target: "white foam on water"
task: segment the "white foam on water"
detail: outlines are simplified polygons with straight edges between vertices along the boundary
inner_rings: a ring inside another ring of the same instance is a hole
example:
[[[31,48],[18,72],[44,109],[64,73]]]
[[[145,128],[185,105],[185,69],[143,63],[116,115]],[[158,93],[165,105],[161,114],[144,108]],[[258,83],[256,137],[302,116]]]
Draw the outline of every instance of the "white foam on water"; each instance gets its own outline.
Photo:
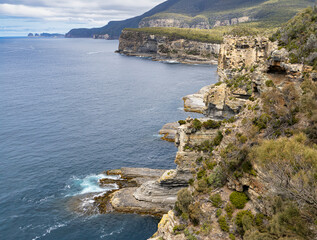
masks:
[[[100,238],[104,238],[110,236],[112,236],[114,234],[118,234],[122,232],[123,231],[123,227],[121,227],[121,228],[112,232],[105,234],[101,235]]]
[[[95,52],[89,52],[86,54],[91,55],[96,54],[105,53],[105,51],[97,51]]]
[[[50,199],[52,199],[56,196],[54,195],[49,195],[51,196],[47,196],[35,202],[38,204],[48,201]]]
[[[162,61],[163,63],[170,64],[179,64],[181,63],[175,60],[165,60],[167,61]]]
[[[160,138],[164,136],[163,134],[153,134],[153,137]]]
[[[71,189],[76,188],[76,192],[71,194],[67,194],[66,197],[80,195],[90,193],[104,193],[111,190],[118,189],[118,185],[116,184],[107,184],[107,186],[103,187],[102,188],[99,184],[99,180],[104,178],[118,180],[116,179],[120,179],[119,175],[93,174],[87,176],[83,178],[74,177],[72,178],[73,184],[69,185],[67,185],[67,189],[73,190]]]
[[[32,240],[36,240],[44,237],[49,234],[53,231],[59,228],[63,227],[67,225],[67,223],[59,223],[57,224],[46,229],[46,230],[42,235],[34,237]]]

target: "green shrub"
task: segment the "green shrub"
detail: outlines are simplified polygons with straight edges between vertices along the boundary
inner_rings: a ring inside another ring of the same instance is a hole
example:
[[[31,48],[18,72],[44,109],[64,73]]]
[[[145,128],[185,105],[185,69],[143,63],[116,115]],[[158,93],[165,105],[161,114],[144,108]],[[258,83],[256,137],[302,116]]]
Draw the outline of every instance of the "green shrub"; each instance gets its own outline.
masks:
[[[217,209],[216,213],[216,217],[219,218],[220,217],[222,213],[222,209],[218,208],[220,209]]]
[[[196,163],[199,164],[203,161],[203,157],[200,157],[196,159]]]
[[[298,14],[293,18],[273,35],[272,40],[278,40],[280,47],[284,47],[290,52],[289,57],[291,63],[304,63],[315,67],[317,47],[317,42],[316,33],[317,35],[316,24],[317,11],[316,7],[312,8],[310,7]]]
[[[189,179],[188,183],[189,185],[193,185],[195,180],[192,178],[190,179]]]
[[[267,80],[265,83],[266,86],[269,87],[274,87],[275,86],[272,80]]]
[[[205,169],[206,168],[210,170],[213,170],[214,168],[217,164],[217,162],[212,160],[213,159],[206,159],[204,162]]]
[[[202,235],[206,236],[209,235],[212,229],[212,227],[210,223],[204,223],[200,228],[200,233],[201,231]]]
[[[263,225],[263,222],[265,218],[264,214],[260,213],[258,213],[255,215],[254,222],[256,225],[257,226],[259,227]]]
[[[226,129],[225,132],[226,135],[230,135],[232,131],[231,129]]]
[[[305,222],[305,217],[301,213],[297,206],[292,203],[287,203],[283,202],[281,208],[272,218],[269,228],[271,233],[280,237],[285,236],[297,236],[296,240],[297,239],[311,239],[312,233],[310,227],[310,225],[307,220]]]
[[[136,32],[142,32],[156,35],[169,37],[169,38],[173,40],[182,39],[192,40],[196,41],[214,43],[221,43],[223,40],[223,34],[228,31],[226,27],[218,27],[211,29],[193,29],[187,28],[165,27],[147,27],[145,28],[126,28],[125,30]]]
[[[204,152],[212,152],[213,150],[213,146],[214,146],[212,142],[207,140],[203,141],[200,145],[195,145],[194,148],[195,151],[199,152],[203,151]]]
[[[188,213],[183,212],[181,215],[182,219],[186,221],[190,218],[189,217]]]
[[[230,199],[231,203],[235,206],[235,208],[239,209],[243,209],[245,205],[248,201],[248,198],[246,194],[242,192],[232,192],[230,195]]]
[[[223,138],[222,132],[221,131],[217,131],[217,135],[216,136],[213,140],[213,146],[217,146],[220,145],[221,142]]]
[[[252,221],[254,217],[250,210],[245,210],[243,211],[239,211],[236,216],[235,220],[235,224],[240,228],[243,229],[243,218],[246,216],[248,216]]]
[[[197,240],[197,239],[194,235],[190,234],[187,236],[187,240]]]
[[[183,189],[181,189],[177,194],[177,200],[175,204],[175,209],[176,211],[179,215],[185,212],[186,213],[187,213],[189,209],[188,209],[190,204],[192,203],[193,199],[193,198],[190,192],[185,188]]]
[[[226,34],[231,35],[236,37],[249,36],[256,36],[258,34],[258,30],[257,29],[246,26],[239,26],[235,27],[230,31]]]
[[[249,100],[253,102],[255,101],[255,98],[252,96],[251,97],[250,95]]]
[[[231,219],[235,208],[234,207],[230,202],[226,204],[228,205],[225,206],[225,210],[229,219]]]
[[[199,179],[197,182],[197,185],[196,190],[199,192],[206,192],[208,190],[208,186],[207,181],[204,177],[203,179]]]
[[[258,127],[259,131],[263,129],[266,129],[267,127],[268,122],[272,119],[271,118],[270,116],[266,114],[263,114],[259,117],[257,117],[253,119],[253,124]]]
[[[202,124],[205,129],[216,129],[220,127],[221,125],[221,121],[208,120],[202,123]]]
[[[185,229],[185,225],[183,224],[179,224],[181,225],[177,225],[173,227],[173,231],[174,233],[183,231]]]
[[[209,199],[214,207],[218,208],[221,207],[222,203],[221,195],[219,194],[214,194],[212,195],[211,195]]]
[[[189,218],[191,221],[195,226],[199,225],[201,214],[200,203],[196,202],[195,204],[191,204],[189,207]]]
[[[230,232],[229,237],[231,240],[235,240],[236,239],[234,235],[231,233]]]
[[[229,226],[227,222],[225,217],[223,216],[222,216],[218,218],[218,223],[221,230],[225,232],[229,232]]]
[[[202,169],[198,171],[197,174],[197,179],[200,179],[204,177],[206,173],[206,170]]]
[[[181,125],[187,124],[186,123],[186,121],[184,120],[180,120],[177,122]]]
[[[246,74],[242,75],[238,75],[234,77],[231,79],[226,79],[225,82],[229,88],[233,91],[238,90],[236,89],[241,89],[245,90],[248,94],[248,95],[252,95],[252,82],[251,78],[249,74]]]
[[[248,140],[246,136],[242,135],[241,133],[237,133],[236,135],[236,139],[237,138],[239,142],[243,144],[247,142],[247,140]]]
[[[215,167],[210,175],[209,174],[208,180],[208,184],[215,188],[218,188],[223,186],[226,180],[226,178],[225,174],[222,169],[221,166],[216,166],[218,167]]]
[[[252,165],[250,161],[247,160],[242,163],[241,167],[243,171],[243,172],[248,173],[252,175],[255,173],[251,170],[253,170]]]
[[[222,149],[220,154],[224,161],[224,168],[227,173],[227,174],[231,174],[234,172],[238,173],[239,171],[239,175],[243,175],[241,167],[245,161],[248,161],[249,148],[246,146],[241,149],[232,143],[229,143],[225,149]],[[238,178],[238,176],[235,177]]]
[[[254,160],[261,170],[267,174],[266,181],[284,195],[290,198],[296,198],[297,201],[309,206],[317,208],[317,204],[306,200],[309,199],[317,199],[317,183],[316,179],[317,173],[317,148],[307,144],[307,138],[305,134],[301,133],[290,138],[282,137],[276,140],[266,140],[261,142],[259,146],[253,147],[249,157]]]
[[[201,120],[199,120],[196,118],[195,118],[192,123],[192,127],[196,130],[200,130],[202,126],[202,123],[199,121]]]

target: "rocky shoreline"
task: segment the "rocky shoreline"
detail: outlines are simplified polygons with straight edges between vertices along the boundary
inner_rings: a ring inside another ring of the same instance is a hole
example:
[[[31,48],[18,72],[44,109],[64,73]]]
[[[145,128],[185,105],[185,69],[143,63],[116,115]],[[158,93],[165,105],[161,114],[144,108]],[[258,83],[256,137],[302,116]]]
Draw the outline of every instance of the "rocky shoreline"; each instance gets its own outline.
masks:
[[[208,43],[189,40],[181,39],[175,39],[164,36],[149,34],[145,32],[140,32],[128,30],[123,30],[119,40],[119,47],[116,52],[124,55],[142,57],[151,59],[155,61],[163,61],[171,63],[196,64],[217,64],[217,59],[220,48],[220,44]]]
[[[244,232],[254,230],[256,226],[252,221],[260,216],[261,226],[268,223],[273,213],[272,202],[277,193],[271,182],[266,182],[270,172],[264,170],[249,157],[255,146],[262,144],[265,139],[275,139],[283,135],[283,140],[295,135],[296,131],[307,128],[311,123],[298,107],[292,110],[288,104],[296,104],[304,93],[301,88],[303,81],[315,84],[317,73],[312,67],[290,63],[288,52],[279,48],[277,44],[264,37],[242,37],[226,36],[219,50],[218,68],[219,82],[205,87],[196,93],[184,97],[184,111],[202,113],[204,117],[197,119],[188,118],[177,122],[165,124],[160,132],[163,140],[174,142],[178,149],[175,159],[176,169],[166,170],[139,168],[124,168],[108,171],[107,175],[119,175],[118,179],[112,180],[106,179],[100,180],[100,184],[116,184],[118,188],[104,195],[95,197],[93,201],[101,213],[114,212],[146,214],[162,217],[157,231],[151,239],[159,240],[190,239],[216,240],[221,239],[242,239]],[[142,48],[153,49],[152,54],[157,54],[157,36],[133,35],[128,38],[129,32],[124,32],[119,50],[127,55],[142,52]],[[241,197],[244,203],[235,205],[234,195]],[[254,226],[245,230],[243,224]],[[243,219],[243,214],[249,218]]]

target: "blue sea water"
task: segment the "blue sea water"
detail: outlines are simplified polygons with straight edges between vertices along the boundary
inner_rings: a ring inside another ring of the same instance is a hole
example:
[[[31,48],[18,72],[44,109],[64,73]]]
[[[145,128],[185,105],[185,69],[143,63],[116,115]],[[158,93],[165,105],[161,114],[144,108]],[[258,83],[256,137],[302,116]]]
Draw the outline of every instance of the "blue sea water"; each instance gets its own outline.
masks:
[[[0,235],[0,239],[30,240],[34,239],[78,240],[82,239],[137,240],[147,239],[156,231],[158,219],[148,216],[140,216],[132,214],[82,215],[70,211],[67,204],[73,196],[93,192],[97,193],[105,191],[98,186],[98,179],[103,177],[103,170],[124,167],[173,168],[176,149],[173,144],[159,140],[158,131],[165,123],[185,119],[190,114],[182,111],[182,96],[193,93],[206,85],[216,82],[216,66],[200,66],[160,63],[139,58],[122,56],[113,52],[117,49],[118,41],[111,41],[87,39],[50,39],[0,38]]]

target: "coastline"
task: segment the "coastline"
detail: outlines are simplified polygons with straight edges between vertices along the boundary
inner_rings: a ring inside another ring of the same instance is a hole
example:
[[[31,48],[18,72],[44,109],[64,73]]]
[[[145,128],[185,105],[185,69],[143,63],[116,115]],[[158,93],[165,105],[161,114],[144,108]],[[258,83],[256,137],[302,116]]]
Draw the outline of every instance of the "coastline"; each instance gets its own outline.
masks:
[[[155,61],[164,61],[177,62],[187,64],[216,64],[220,49],[220,44],[181,39],[177,39],[170,37],[155,35],[144,32],[137,32],[129,30],[123,30],[119,40],[119,46],[116,52],[125,55],[149,58]]]
[[[198,65],[217,65],[218,63],[218,61],[213,59],[209,60],[203,59],[204,60],[192,58],[190,57],[186,58],[170,57],[165,57],[158,54],[150,53],[136,53],[126,52],[118,50],[114,51],[117,53],[125,56],[138,57],[152,60],[153,61],[170,63],[171,64],[179,64]]]

